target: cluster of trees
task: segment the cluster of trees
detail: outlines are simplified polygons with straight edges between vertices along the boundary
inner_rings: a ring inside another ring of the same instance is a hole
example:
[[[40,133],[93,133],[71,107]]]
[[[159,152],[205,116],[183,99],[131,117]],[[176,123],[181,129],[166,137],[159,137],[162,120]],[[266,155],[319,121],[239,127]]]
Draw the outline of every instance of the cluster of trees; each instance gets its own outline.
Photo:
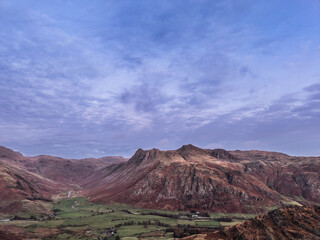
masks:
[[[99,237],[96,239],[101,240],[120,240],[120,237],[118,236],[105,236],[103,237]]]
[[[18,216],[17,215],[15,216],[10,220],[38,220],[38,218],[32,215],[28,218],[26,217],[24,217]]]
[[[141,215],[151,215],[164,217],[177,219],[181,217],[178,215],[169,214],[165,213],[153,212],[149,212],[147,213],[141,213]]]
[[[90,211],[92,212],[91,216],[101,215],[106,214],[113,213],[114,211],[114,210],[106,212],[102,212],[96,211],[96,212],[92,210]]]
[[[219,218],[216,218],[214,219],[220,222],[232,222],[233,219],[229,217],[223,217]]]
[[[202,234],[211,232],[215,231],[220,228],[201,227],[197,227],[188,225],[178,225],[178,226],[174,228],[170,228],[166,229],[166,232],[173,232],[173,237],[176,238],[181,238],[196,234]]]
[[[191,211],[191,213],[189,214],[172,214],[156,212],[141,213],[141,215],[152,215],[164,217],[176,219],[178,219],[182,217],[187,217],[192,218],[193,215],[198,215],[200,217],[209,217],[211,216],[207,213],[209,212],[201,212]]]
[[[56,216],[55,213],[51,214],[46,216],[42,215],[39,217],[35,217],[37,216],[32,215],[29,217],[25,217],[17,216],[17,215],[12,218],[11,220],[29,220],[38,221],[49,220],[53,220],[55,217]]]
[[[133,213],[126,209],[122,209],[121,211],[126,213],[129,214],[133,214]]]
[[[191,215],[195,215],[195,214],[199,216],[200,217],[210,217],[209,213],[207,212],[198,212],[194,210],[189,211],[192,213],[188,215],[190,216]]]
[[[167,227],[170,227],[170,225],[165,223],[163,223],[158,220],[149,220],[147,221],[143,221],[139,222],[131,221],[126,222],[115,225],[115,228],[118,228],[122,226],[137,225],[145,225],[143,226],[151,225]]]

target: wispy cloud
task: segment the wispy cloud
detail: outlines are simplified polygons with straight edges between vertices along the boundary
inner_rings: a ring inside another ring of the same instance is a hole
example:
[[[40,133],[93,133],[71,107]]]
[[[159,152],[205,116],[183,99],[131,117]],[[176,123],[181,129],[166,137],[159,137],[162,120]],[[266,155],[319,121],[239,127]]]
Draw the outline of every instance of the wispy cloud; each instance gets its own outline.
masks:
[[[130,155],[138,147],[157,147],[174,148],[187,142],[210,147],[213,143],[228,148],[240,148],[257,147],[304,154],[317,154],[309,140],[299,148],[300,140],[291,136],[318,138],[316,120],[319,116],[319,87],[320,75],[318,64],[320,60],[319,25],[317,18],[319,14],[319,1],[300,2],[282,1],[270,1],[266,3],[259,1],[185,1],[181,2],[163,1],[123,1],[119,2],[91,1],[61,1],[53,3],[30,1],[0,1],[0,109],[0,144],[19,149],[28,154],[43,153],[75,157],[98,155],[98,153]],[[287,9],[287,4],[293,7]]]

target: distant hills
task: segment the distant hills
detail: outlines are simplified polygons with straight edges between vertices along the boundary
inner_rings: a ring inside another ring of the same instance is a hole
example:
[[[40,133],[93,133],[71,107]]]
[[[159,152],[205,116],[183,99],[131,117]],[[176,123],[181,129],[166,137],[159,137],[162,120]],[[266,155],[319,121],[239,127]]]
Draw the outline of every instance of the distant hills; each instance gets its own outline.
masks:
[[[193,210],[227,212],[262,213],[279,206],[292,204],[299,205],[320,202],[320,157],[294,157],[280,153],[260,151],[228,151],[221,149],[203,149],[190,145],[185,145],[176,150],[162,151],[157,149],[147,150],[138,149],[129,160],[121,157],[105,157],[97,159],[93,158],[78,160],[66,159],[44,155],[33,157],[28,157],[4,147],[0,147],[0,212],[12,212],[31,207],[38,211],[45,211],[45,203],[52,200],[57,195],[65,194],[71,190],[85,196],[92,201],[109,203],[114,202],[130,204],[139,207],[172,210]]]
[[[97,159],[92,158],[77,160],[65,159],[57,157],[43,155],[34,157],[28,157],[24,156],[20,153],[4,147],[0,147],[0,213],[13,213],[21,211],[47,212],[50,210],[46,208],[46,202],[53,201],[53,196],[61,194],[65,194],[68,190],[81,188],[79,182],[88,177],[96,171],[113,163],[126,161],[127,159],[120,157],[105,157]]]

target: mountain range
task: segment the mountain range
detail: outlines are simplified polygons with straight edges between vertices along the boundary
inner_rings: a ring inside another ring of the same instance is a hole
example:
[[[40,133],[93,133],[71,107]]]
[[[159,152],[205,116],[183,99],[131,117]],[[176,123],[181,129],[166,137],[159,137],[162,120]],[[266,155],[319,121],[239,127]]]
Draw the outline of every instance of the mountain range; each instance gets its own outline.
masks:
[[[32,157],[25,156],[20,153],[4,147],[0,147],[0,212],[9,213],[30,208],[37,212],[46,211],[45,205],[59,195],[66,195],[70,190],[87,197],[90,201],[106,203],[116,202],[134,205],[141,208],[188,211],[190,210],[224,212],[262,213],[279,206],[291,204],[299,204],[320,203],[320,157],[295,157],[281,153],[261,151],[228,151],[221,149],[203,149],[190,145],[185,145],[176,150],[162,151],[158,149],[144,150],[138,149],[134,155],[129,159],[118,157],[91,158],[76,160],[43,155]]]

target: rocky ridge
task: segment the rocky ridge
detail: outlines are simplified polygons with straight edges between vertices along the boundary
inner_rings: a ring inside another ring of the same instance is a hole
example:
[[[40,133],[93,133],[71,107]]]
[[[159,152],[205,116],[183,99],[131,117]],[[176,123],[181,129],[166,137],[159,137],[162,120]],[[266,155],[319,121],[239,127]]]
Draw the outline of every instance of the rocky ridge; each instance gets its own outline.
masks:
[[[145,208],[154,208],[172,210],[186,210],[194,209],[208,211],[237,212],[265,212],[269,207],[278,206],[293,201],[305,201],[320,202],[319,190],[320,186],[320,158],[307,158],[293,157],[279,153],[256,151],[227,151],[220,149],[211,150],[198,148],[192,145],[186,145],[176,150],[164,151],[153,149],[145,151],[140,148],[128,162],[109,166],[96,172],[94,178],[90,179],[83,185],[85,194],[93,201],[104,202],[120,202],[134,205]]]
[[[234,226],[224,228],[224,229],[212,233],[206,234],[196,235],[184,238],[187,240],[204,240],[208,239],[223,240],[237,239],[256,240],[284,240],[282,239],[294,240],[298,239],[303,240],[315,240],[320,239],[320,206],[305,206],[301,207],[297,206],[290,206],[271,211],[266,214],[247,220]]]

